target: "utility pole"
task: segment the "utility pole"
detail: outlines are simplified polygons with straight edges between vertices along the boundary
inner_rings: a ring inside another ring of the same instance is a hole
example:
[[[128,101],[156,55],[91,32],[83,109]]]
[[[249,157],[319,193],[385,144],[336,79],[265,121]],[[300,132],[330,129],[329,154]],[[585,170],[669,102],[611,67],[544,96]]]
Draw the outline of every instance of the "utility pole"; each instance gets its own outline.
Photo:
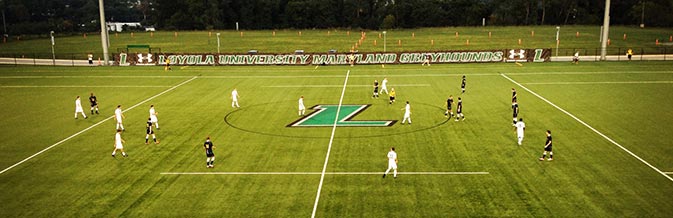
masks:
[[[644,12],[645,6],[645,2],[644,0],[640,1],[642,2],[642,10],[641,19],[640,28],[644,28],[644,20],[645,10]]]
[[[105,19],[104,8],[104,4],[103,0],[99,0],[99,12],[100,16],[101,34],[101,40],[103,51],[104,61],[104,65],[108,65],[109,64],[108,43],[108,33]]]
[[[607,48],[607,43],[609,36],[609,32],[610,16],[609,11],[610,13],[610,0],[606,0],[605,3],[605,8],[604,17],[603,28],[601,46],[601,51],[600,58],[601,62],[606,60]]]

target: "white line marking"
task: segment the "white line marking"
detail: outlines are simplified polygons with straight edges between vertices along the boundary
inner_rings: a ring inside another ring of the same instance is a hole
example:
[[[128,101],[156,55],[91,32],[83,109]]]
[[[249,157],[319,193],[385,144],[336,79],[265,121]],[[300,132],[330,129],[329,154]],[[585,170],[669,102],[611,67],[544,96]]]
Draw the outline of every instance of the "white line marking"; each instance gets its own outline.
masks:
[[[322,172],[163,172],[159,175],[322,175]],[[490,172],[398,172],[398,174],[405,175],[488,175]],[[382,175],[382,172],[326,172],[323,174],[330,175]]]
[[[673,72],[673,71],[620,71],[609,71],[605,72],[544,72],[522,73],[507,73],[510,75],[585,75],[606,74],[659,74],[672,74]]]
[[[318,188],[311,218],[315,218],[315,216],[320,197],[321,191],[323,185],[326,169],[328,162],[335,133],[335,132],[337,125],[341,107],[345,93],[349,76],[350,74],[350,70],[348,70],[345,78],[343,87],[342,91],[338,105],[337,110],[335,117],[331,134],[327,152],[325,160],[321,174],[320,182]]]
[[[129,85],[109,86],[102,86],[82,85],[72,85],[52,86],[48,85],[44,86],[32,85],[24,85],[26,86],[18,85],[14,86],[10,85],[6,86],[0,86],[0,88],[84,88],[88,87],[103,88],[161,88],[172,87],[170,86],[135,86]]]
[[[663,172],[666,174],[670,174],[668,175],[673,174],[673,172]]]
[[[540,95],[536,93],[519,83],[512,79],[506,75],[501,73],[500,75],[520,87],[542,100],[564,113],[574,119],[588,128],[613,144],[617,146],[649,167],[665,177],[671,181],[673,181],[673,178],[668,175],[655,167],[629,150],[618,143],[612,139],[608,137],[594,128],[567,111],[556,105]]]
[[[69,78],[178,78],[176,79],[183,78],[190,78],[193,76],[154,76],[142,75],[124,76],[120,75],[110,76],[77,76],[64,75],[60,76],[0,76],[0,79],[48,79]]]
[[[107,118],[96,123],[91,126],[80,131],[42,150],[28,157],[1,171],[0,170],[0,175],[11,169],[49,150],[54,147],[63,143],[103,123],[113,118],[113,115]],[[155,98],[175,89],[199,77],[195,76],[190,79],[185,81],[149,98],[142,101],[124,110],[124,112],[128,111]]]
[[[520,84],[533,85],[584,85],[605,84],[672,84],[673,82],[673,81],[601,81],[597,82],[540,82],[522,83]]]
[[[276,88],[338,88],[336,87],[341,88],[341,86],[339,85],[277,85],[273,86],[263,86],[261,87]],[[427,87],[432,86],[429,84],[396,84],[392,86],[389,87]],[[372,85],[352,85],[349,87],[372,87]]]

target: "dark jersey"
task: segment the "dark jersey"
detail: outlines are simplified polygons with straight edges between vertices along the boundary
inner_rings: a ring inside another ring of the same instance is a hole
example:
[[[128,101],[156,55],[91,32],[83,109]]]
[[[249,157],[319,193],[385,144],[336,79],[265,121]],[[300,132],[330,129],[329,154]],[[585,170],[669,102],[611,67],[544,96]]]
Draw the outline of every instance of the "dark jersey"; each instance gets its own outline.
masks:
[[[457,106],[457,113],[462,113],[462,101],[458,101]]]
[[[206,151],[206,156],[208,157],[212,157],[214,156],[213,149],[213,145],[211,141],[209,140],[208,140],[204,143],[204,147]]]
[[[543,150],[548,151],[552,151],[552,136],[550,135],[548,135],[547,138],[545,145],[545,149]]]
[[[451,110],[452,109],[453,99],[454,98],[448,98],[447,101],[447,110]]]
[[[374,92],[378,92],[379,84],[378,82],[374,82]]]
[[[512,105],[513,113],[513,117],[515,117],[516,118],[519,112],[519,108],[518,104],[514,104]]]
[[[516,102],[517,100],[517,95],[516,91],[513,91],[512,94],[512,102]]]
[[[89,98],[91,106],[92,107],[97,105],[97,100],[96,96],[90,96]]]
[[[463,88],[464,89],[466,85],[466,81],[467,80],[463,79],[461,84],[461,88]]]
[[[152,127],[152,122],[148,120],[147,122],[146,129],[146,134],[154,134]]]

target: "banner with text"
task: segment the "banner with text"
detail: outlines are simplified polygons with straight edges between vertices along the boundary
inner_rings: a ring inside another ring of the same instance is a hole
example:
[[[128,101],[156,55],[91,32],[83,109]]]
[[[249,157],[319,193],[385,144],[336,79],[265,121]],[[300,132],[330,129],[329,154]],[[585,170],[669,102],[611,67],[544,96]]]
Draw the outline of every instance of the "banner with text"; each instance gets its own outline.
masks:
[[[233,65],[330,65],[365,64],[419,64],[424,62],[437,63],[482,63],[505,62],[546,62],[551,60],[551,49],[507,49],[502,50],[462,51],[405,52],[395,53],[370,53],[316,54],[197,54],[185,53],[181,54],[163,53],[159,54],[145,53],[122,53],[115,55],[115,64],[121,66],[155,66],[168,64],[179,66],[195,65],[206,66]]]

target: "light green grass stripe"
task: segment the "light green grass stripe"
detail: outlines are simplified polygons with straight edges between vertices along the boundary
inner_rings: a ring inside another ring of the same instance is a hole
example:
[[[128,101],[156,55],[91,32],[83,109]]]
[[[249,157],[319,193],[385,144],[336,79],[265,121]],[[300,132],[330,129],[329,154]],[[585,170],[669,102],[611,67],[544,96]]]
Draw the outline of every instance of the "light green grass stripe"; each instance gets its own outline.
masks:
[[[669,84],[673,83],[673,81],[599,81],[595,82],[539,82],[523,83],[521,84],[532,85],[584,85],[605,84]]]
[[[612,139],[608,137],[583,121],[567,111],[556,105],[550,101],[519,83],[502,73],[501,76],[527,91],[557,109],[574,119],[583,125],[599,135],[613,144],[617,146],[649,167],[665,177],[671,181],[673,181],[673,178],[668,175],[652,165],[626,148],[621,145]]]
[[[13,86],[9,85],[10,86],[0,86],[0,88],[85,88],[89,87],[100,88],[153,88],[172,87],[170,86],[136,86],[128,85],[108,86],[104,86],[84,85],[71,85],[53,86],[49,85],[41,86],[33,85],[27,86],[29,85],[21,86],[22,85],[17,86]]]
[[[113,115],[107,118],[96,123],[91,126],[84,129],[52,145],[47,147],[40,151],[14,164],[1,171],[0,170],[0,175],[19,165],[59,145],[97,126],[113,118]],[[145,103],[170,91],[171,91],[185,84],[190,82],[199,77],[195,76],[194,77],[159,93],[136,104],[124,110],[124,112],[128,111]]]
[[[163,172],[159,175],[322,175],[322,172]],[[398,174],[405,175],[489,175],[489,172],[463,172],[455,171],[453,172],[398,172]],[[325,172],[326,175],[382,175],[382,172]]]

